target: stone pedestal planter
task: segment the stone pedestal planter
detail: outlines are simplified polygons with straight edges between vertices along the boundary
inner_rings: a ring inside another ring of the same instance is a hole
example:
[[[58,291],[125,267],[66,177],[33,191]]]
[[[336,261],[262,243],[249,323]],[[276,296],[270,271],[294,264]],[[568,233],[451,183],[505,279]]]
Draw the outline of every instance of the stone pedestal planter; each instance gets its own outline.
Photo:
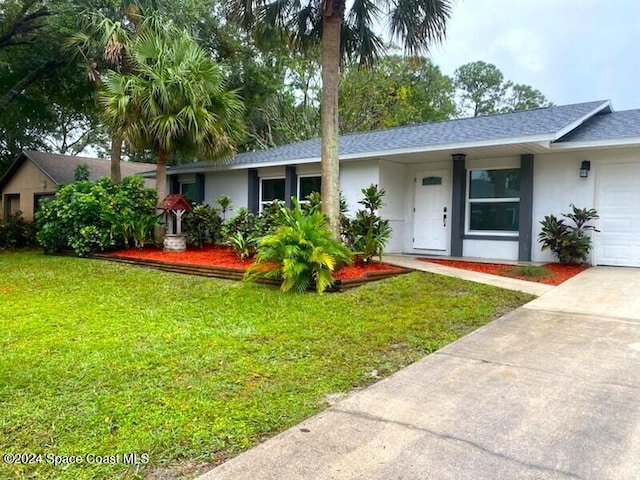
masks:
[[[163,243],[164,251],[169,253],[174,252],[182,252],[186,251],[187,244],[185,236],[181,234],[166,234]]]

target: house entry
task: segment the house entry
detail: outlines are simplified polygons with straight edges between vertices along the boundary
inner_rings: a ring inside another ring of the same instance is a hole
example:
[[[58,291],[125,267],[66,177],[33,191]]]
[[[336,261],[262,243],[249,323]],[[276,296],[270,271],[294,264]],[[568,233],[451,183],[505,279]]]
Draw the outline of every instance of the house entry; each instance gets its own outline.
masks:
[[[450,200],[450,185],[448,171],[444,170],[417,172],[415,186],[415,203],[413,248],[418,249],[434,250],[445,254],[447,249],[447,234],[450,222],[449,204]]]

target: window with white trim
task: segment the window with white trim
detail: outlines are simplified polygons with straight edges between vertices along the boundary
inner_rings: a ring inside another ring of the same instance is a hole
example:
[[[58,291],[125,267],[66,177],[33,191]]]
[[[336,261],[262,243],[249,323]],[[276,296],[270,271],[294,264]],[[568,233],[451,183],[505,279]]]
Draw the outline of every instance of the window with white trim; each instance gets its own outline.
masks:
[[[307,176],[299,176],[298,179],[297,193],[297,197],[301,202],[305,202],[306,197],[314,192],[321,193],[321,176],[313,175],[309,175]]]
[[[264,206],[276,200],[285,200],[285,177],[279,177],[275,178],[260,178],[260,210],[261,212]]]
[[[520,168],[502,168],[500,169],[475,169],[469,171],[467,194],[467,233],[500,234],[517,234],[519,230],[520,178]]]

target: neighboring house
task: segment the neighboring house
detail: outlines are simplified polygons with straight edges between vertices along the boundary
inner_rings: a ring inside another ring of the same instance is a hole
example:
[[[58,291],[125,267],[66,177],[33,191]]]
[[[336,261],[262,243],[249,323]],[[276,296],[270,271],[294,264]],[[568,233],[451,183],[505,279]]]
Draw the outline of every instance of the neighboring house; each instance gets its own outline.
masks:
[[[595,207],[600,215],[591,260],[594,264],[640,266],[640,110],[614,112],[608,100],[570,105],[549,107],[511,113],[423,124],[341,136],[340,141],[340,187],[352,212],[359,208],[362,188],[374,183],[385,189],[386,195],[381,215],[389,220],[394,231],[386,252],[527,261],[545,261],[554,259],[549,252],[541,252],[537,238],[544,215],[568,213],[572,203],[579,207]],[[171,193],[191,193],[194,200],[214,204],[215,199],[224,194],[231,196],[235,208],[245,207],[258,212],[265,203],[275,199],[301,198],[320,187],[320,139],[313,139],[266,150],[240,154],[223,164],[195,163],[169,167],[168,172]]]
[[[5,218],[10,214],[21,211],[25,219],[32,220],[41,199],[52,198],[60,185],[73,182],[75,177],[75,170],[78,165],[85,164],[89,168],[89,180],[96,180],[101,177],[110,176],[110,160],[63,155],[32,151],[23,151],[0,179],[0,198],[2,202],[2,208],[0,212],[0,218]],[[134,175],[139,175],[143,172],[155,171],[155,164],[147,163],[121,162],[121,173],[123,178]],[[146,178],[145,182],[149,188],[155,188],[155,178]]]

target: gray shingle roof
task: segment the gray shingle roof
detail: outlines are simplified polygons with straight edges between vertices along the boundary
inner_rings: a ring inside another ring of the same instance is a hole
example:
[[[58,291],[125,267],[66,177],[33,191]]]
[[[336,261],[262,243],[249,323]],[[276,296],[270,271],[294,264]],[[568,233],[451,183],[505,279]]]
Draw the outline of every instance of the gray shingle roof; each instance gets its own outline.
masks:
[[[510,113],[413,125],[369,132],[342,135],[339,140],[340,157],[354,155],[403,149],[436,147],[442,145],[462,144],[520,139],[524,137],[544,137],[551,141],[556,140],[561,131],[599,110],[609,111],[607,101],[596,101],[577,104],[534,109]],[[242,153],[217,165],[250,166],[276,162],[289,163],[305,159],[320,157],[320,139],[316,138],[260,151]],[[197,168],[212,167],[216,163],[206,162],[199,162],[171,167],[170,171],[175,172]]]
[[[94,181],[102,177],[110,177],[110,160],[86,157],[63,155],[34,151],[24,151],[23,153],[30,159],[58,185],[73,182],[74,180],[76,167],[81,164],[87,164],[90,173],[89,179]],[[121,173],[123,178],[144,172],[147,172],[156,168],[155,164],[136,162],[121,162]]]
[[[609,113],[611,114],[605,114],[595,115],[588,120],[582,125],[568,134],[561,138],[558,142],[583,142],[630,138],[635,137],[640,139],[640,109]]]

